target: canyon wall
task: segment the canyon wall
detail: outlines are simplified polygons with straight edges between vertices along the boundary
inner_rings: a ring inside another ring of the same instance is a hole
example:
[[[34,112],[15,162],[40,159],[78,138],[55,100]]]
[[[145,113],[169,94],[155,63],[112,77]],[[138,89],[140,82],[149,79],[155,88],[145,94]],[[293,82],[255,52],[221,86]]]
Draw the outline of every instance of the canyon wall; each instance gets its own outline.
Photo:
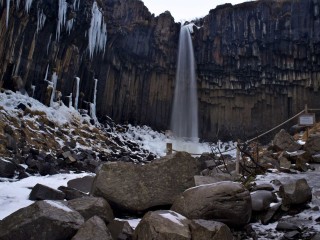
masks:
[[[169,129],[174,86],[180,24],[175,22],[168,11],[156,17],[138,0],[97,0],[96,4],[103,15],[107,30],[107,41],[104,49],[92,45],[92,38],[98,46],[104,39],[90,28],[97,16],[93,10],[94,0],[43,0],[23,1],[11,0],[9,9],[5,0],[0,4],[0,87],[18,90],[25,89],[30,95],[35,87],[34,97],[48,104],[46,73],[48,68],[47,81],[55,71],[58,76],[57,89],[62,95],[61,99],[67,104],[70,93],[75,96],[75,76],[80,78],[80,87],[79,108],[88,109],[88,103],[93,102],[94,78],[98,78],[97,113],[99,117],[108,115],[117,121],[138,124],[146,124],[160,130]],[[199,110],[199,124],[201,137],[206,139],[247,137],[255,135],[274,126],[303,109],[305,104],[313,108],[320,108],[320,0],[312,0],[272,1],[262,0],[233,6],[228,3],[210,11],[208,15],[196,22],[201,28],[194,28],[193,39],[197,65]],[[26,9],[26,4],[31,2],[30,10]],[[62,19],[65,10],[66,24]],[[61,31],[56,28],[60,23]]]

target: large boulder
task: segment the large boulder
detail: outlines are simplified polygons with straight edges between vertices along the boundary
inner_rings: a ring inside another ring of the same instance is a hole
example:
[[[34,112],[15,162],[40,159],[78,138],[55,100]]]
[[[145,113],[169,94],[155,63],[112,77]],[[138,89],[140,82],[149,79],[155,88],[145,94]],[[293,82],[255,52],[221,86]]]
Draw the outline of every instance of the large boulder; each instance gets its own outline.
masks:
[[[233,236],[228,226],[220,222],[199,219],[197,220],[192,220],[190,224],[190,228],[192,236],[192,239],[201,240],[209,240],[207,239],[214,240],[233,240]]]
[[[271,203],[276,202],[277,202],[277,198],[275,194],[269,191],[265,190],[259,190],[251,193],[252,206],[252,210],[257,212],[267,210],[270,206]]]
[[[113,240],[111,234],[106,226],[105,222],[100,218],[96,216],[94,216],[85,222],[78,231],[76,235],[71,239],[74,240]]]
[[[172,210],[181,214],[190,219],[199,219],[214,220],[228,224],[238,226],[244,225],[248,223],[251,217],[252,210],[250,193],[242,184],[234,182],[227,181],[199,186],[186,190],[181,196],[176,199],[171,208]]]
[[[63,200],[65,197],[65,193],[63,193],[63,192],[38,183],[32,189],[29,195],[29,199],[32,200]]]
[[[304,146],[304,150],[308,152],[309,154],[313,155],[319,153],[320,153],[320,134],[310,135],[306,142]]]
[[[185,190],[194,186],[194,175],[199,173],[197,162],[190,154],[184,152],[180,152],[175,154],[156,160],[149,164],[143,165],[136,165],[131,163],[117,162],[104,164],[98,172],[93,184],[92,194],[95,196],[100,196],[106,199],[116,209],[121,209],[128,210],[132,212],[142,212],[152,207],[172,204],[175,198]]]
[[[113,211],[108,203],[105,199],[97,197],[82,197],[84,198],[79,198],[67,201],[68,202],[63,202],[64,204],[73,209],[79,212],[84,218],[86,220],[94,216],[98,216],[104,220],[106,224],[110,223],[114,218]]]
[[[156,211],[154,212],[148,212],[142,219],[135,230],[133,236],[133,240],[148,240],[152,239],[167,240],[191,240],[191,234],[189,228],[189,220],[183,216],[179,214],[172,211]]]
[[[71,209],[61,203],[56,201],[47,200],[45,201],[39,201],[27,207],[21,209],[4,218],[0,223],[0,239],[4,240],[41,239],[41,240],[70,239],[77,231],[84,222],[83,217],[78,212]]]
[[[301,149],[302,146],[296,142],[292,136],[283,129],[281,131],[275,135],[273,142],[274,146],[280,150],[284,150],[289,152],[293,152],[298,150]]]
[[[85,177],[73,179],[68,181],[67,184],[68,187],[76,189],[82,192],[89,193],[91,192],[92,186],[92,185],[94,178],[93,176],[85,176]]]
[[[132,239],[133,231],[134,233],[133,229],[128,222],[129,221],[117,220],[119,219],[114,219],[112,222],[107,225],[108,229],[109,229],[113,239],[122,240],[128,240]]]
[[[279,189],[279,194],[282,199],[282,209],[287,210],[290,206],[295,205],[305,204],[310,201],[311,201],[312,197],[312,193],[311,189],[306,180],[307,179],[295,179],[297,180],[292,180],[288,182],[282,184]]]
[[[2,158],[0,158],[0,177],[6,178],[10,178],[14,176],[15,172],[17,169],[16,165],[10,161],[6,160]]]

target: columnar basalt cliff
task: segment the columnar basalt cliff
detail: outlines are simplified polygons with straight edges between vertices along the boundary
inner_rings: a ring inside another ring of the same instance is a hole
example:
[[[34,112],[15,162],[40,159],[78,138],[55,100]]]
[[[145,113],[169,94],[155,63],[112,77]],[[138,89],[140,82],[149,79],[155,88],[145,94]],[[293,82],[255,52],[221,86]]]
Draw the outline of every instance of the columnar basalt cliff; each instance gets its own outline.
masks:
[[[147,124],[158,129],[168,129],[172,106],[180,24],[176,23],[170,13],[166,12],[156,17],[138,0],[92,0],[48,0],[0,1],[0,86],[16,90],[25,89],[31,94],[35,85],[34,97],[48,104],[46,69],[48,81],[55,71],[58,77],[56,90],[61,92],[63,100],[67,103],[69,94],[75,91],[75,76],[80,78],[79,108],[88,109],[88,103],[93,102],[94,86],[94,78],[98,79],[97,114],[101,117],[107,114],[117,121],[138,124]],[[320,0],[278,0],[272,1],[262,0],[233,6],[227,4],[210,11],[208,15],[199,21],[201,28],[194,30],[193,39],[197,66],[199,109],[199,125],[202,138],[212,139],[217,136],[249,136],[273,126],[299,111],[307,104],[320,109],[320,95],[318,91],[320,82]],[[88,42],[96,41],[92,30],[93,4],[99,7],[99,12],[103,14],[107,32],[107,41],[103,50],[103,34],[97,35],[100,39],[94,49]],[[31,1],[31,6],[29,10],[25,8]]]

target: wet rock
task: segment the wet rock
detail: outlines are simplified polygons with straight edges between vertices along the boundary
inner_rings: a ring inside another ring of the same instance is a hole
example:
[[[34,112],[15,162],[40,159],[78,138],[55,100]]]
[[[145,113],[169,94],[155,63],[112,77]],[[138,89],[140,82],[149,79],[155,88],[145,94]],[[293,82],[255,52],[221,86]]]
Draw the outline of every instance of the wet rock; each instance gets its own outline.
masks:
[[[95,216],[85,222],[80,228],[76,234],[72,239],[73,240],[113,240],[112,236],[103,220],[99,217]]]
[[[264,224],[269,224],[273,219],[276,215],[279,210],[280,208],[281,210],[281,202],[273,204],[267,209],[267,211],[265,213],[260,216],[261,223]]]
[[[201,220],[192,220],[189,226],[191,231],[192,239],[201,240],[209,240],[207,239],[214,240],[232,240],[234,239],[232,234],[228,226],[222,223],[214,221],[203,220],[199,219]]]
[[[142,212],[152,207],[167,205],[172,204],[175,198],[185,190],[190,187],[194,186],[193,176],[199,173],[199,171],[196,159],[193,158],[187,153],[180,152],[154,161],[149,164],[143,165],[135,165],[135,164],[119,162],[103,164],[97,174],[94,181],[92,192],[93,196],[99,196],[103,197],[111,203],[115,208],[136,212]]]
[[[21,239],[38,239],[47,240],[70,239],[77,231],[84,222],[83,217],[77,212],[65,206],[59,202],[51,201],[38,201],[27,207],[21,209],[4,218],[0,223],[0,239],[4,240]]]
[[[320,153],[320,135],[318,134],[314,135],[311,135],[307,140],[304,146],[304,150],[308,152],[309,154],[313,155],[319,153]]]
[[[82,178],[78,178],[74,179],[68,181],[67,184],[68,187],[73,188],[86,193],[90,193],[91,191],[94,178],[93,176],[86,176]]]
[[[127,221],[113,220],[107,226],[110,231],[111,235],[112,235],[113,239],[122,240],[131,240],[134,231]]]
[[[66,200],[70,200],[74,199],[88,196],[88,194],[82,192],[76,189],[68,187],[62,186],[61,186],[57,189],[61,191],[65,194],[65,198]]]
[[[289,152],[293,152],[301,149],[302,147],[301,145],[296,142],[292,136],[283,129],[278,133],[276,134],[273,140],[273,144],[278,148],[281,150],[284,150]]]
[[[236,226],[242,226],[248,223],[251,217],[252,208],[251,203],[251,198],[250,194],[242,184],[238,183],[224,181],[226,182],[222,182],[199,186],[184,191],[182,195],[175,200],[171,208],[171,210],[175,211],[185,216],[190,219],[198,219],[213,220]]]
[[[271,203],[276,202],[277,202],[277,198],[275,194],[269,191],[263,190],[259,190],[251,193],[252,206],[252,210],[257,212],[267,210],[270,206]]]
[[[0,158],[0,177],[7,178],[12,178],[14,176],[15,172],[17,169],[16,165],[10,161],[7,160],[3,158]]]
[[[62,200],[65,198],[65,194],[63,192],[56,190],[44,185],[40,184],[36,184],[32,189],[30,194],[29,195],[29,200]]]
[[[298,179],[296,180],[292,180],[286,183],[284,183],[280,186],[279,190],[279,194],[282,198],[282,202],[283,204],[282,208],[285,209],[291,206],[292,205],[296,205],[305,204],[311,200],[312,198],[312,194],[311,189],[308,184],[306,180],[307,179]]]
[[[188,224],[190,222],[186,218],[179,214],[172,211],[156,211],[154,212],[148,212],[142,219],[135,230],[133,236],[133,240],[140,240],[161,239],[191,240],[191,235]]]
[[[113,211],[110,206],[108,202],[104,199],[103,198],[91,197],[83,197],[75,199],[64,202],[64,204],[80,213],[84,218],[86,220],[94,216],[97,216],[103,219],[105,221],[106,225],[114,219]]]
[[[299,238],[299,236],[302,234],[298,231],[292,231],[288,232],[284,234],[284,238],[287,239],[291,240]]]

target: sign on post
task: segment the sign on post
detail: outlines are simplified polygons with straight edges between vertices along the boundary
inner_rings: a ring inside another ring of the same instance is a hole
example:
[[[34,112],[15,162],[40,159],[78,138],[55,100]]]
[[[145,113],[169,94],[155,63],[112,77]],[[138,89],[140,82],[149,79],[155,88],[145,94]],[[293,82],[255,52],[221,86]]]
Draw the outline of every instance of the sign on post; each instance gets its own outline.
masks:
[[[306,126],[313,126],[315,123],[315,114],[303,114],[299,116],[299,125]]]

